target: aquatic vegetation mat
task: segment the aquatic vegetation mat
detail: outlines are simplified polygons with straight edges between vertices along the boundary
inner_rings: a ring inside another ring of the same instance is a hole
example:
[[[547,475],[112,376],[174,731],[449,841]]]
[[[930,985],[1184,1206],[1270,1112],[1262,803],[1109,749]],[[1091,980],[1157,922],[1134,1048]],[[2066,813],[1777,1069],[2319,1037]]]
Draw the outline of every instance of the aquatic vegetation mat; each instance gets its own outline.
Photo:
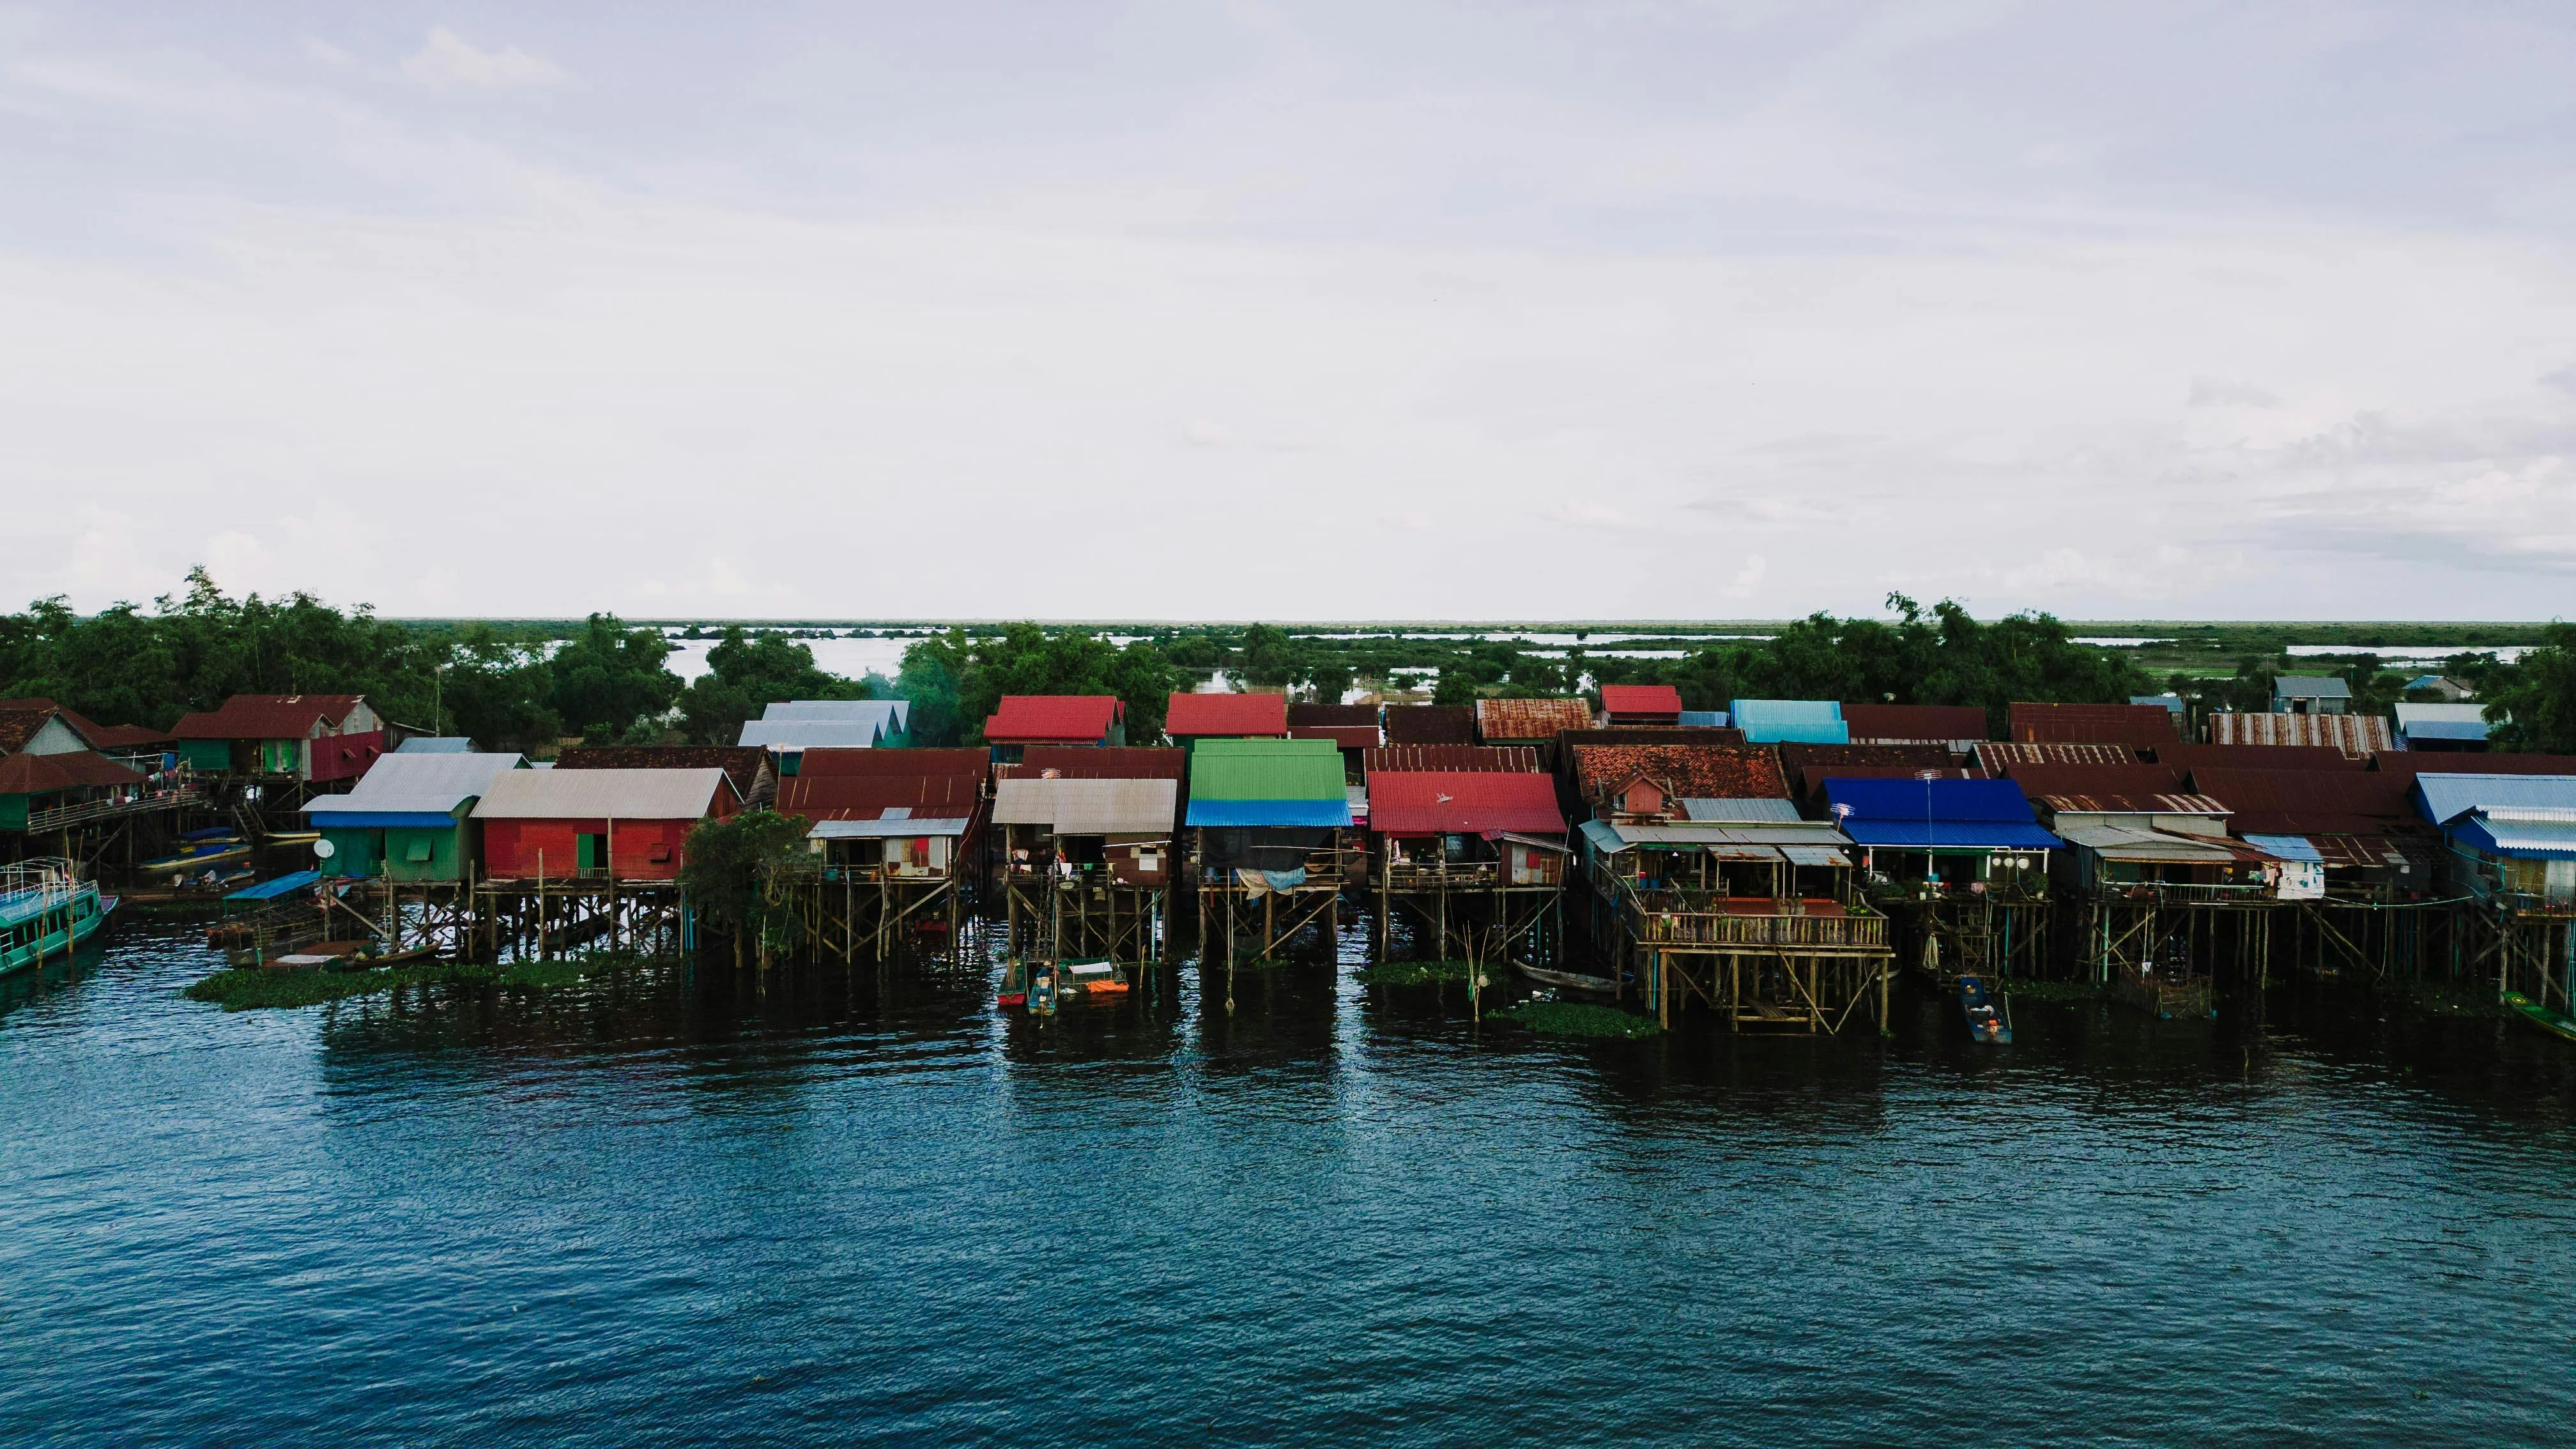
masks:
[[[1599,1039],[1635,1039],[1658,1035],[1662,1029],[1654,1019],[1614,1007],[1583,1003],[1530,1001],[1496,1014],[1494,1019],[1511,1021],[1544,1034]]]
[[[483,984],[544,991],[574,985],[615,966],[635,964],[637,958],[625,955],[601,955],[552,961],[486,965],[431,962],[379,970],[339,972],[226,969],[191,984],[183,992],[189,999],[219,1005],[228,1012],[256,1009],[294,1009],[367,995],[390,993],[407,986],[452,983]]]
[[[1367,985],[1400,986],[1452,981],[1463,982],[1470,978],[1470,964],[1462,961],[1429,961],[1425,962],[1390,962],[1362,969],[1354,973],[1355,979]]]

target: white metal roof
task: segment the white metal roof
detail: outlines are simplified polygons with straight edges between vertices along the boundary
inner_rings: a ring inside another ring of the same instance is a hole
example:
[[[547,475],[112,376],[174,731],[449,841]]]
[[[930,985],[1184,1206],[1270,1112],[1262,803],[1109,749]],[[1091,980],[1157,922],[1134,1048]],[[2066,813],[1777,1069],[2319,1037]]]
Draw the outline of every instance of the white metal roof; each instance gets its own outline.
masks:
[[[2109,859],[2132,862],[2193,863],[2225,863],[2236,859],[2236,853],[2222,845],[2209,844],[2135,825],[2113,823],[2097,818],[2061,816],[2051,829],[2068,843],[2091,849]]]
[[[628,769],[513,771],[494,777],[472,815],[478,819],[693,819],[705,816],[718,791],[732,789],[723,769],[707,767],[683,769]]]
[[[762,718],[767,721],[830,720],[874,722],[890,734],[908,729],[909,702],[902,700],[803,700],[768,703]]]
[[[816,823],[809,832],[808,839],[827,840],[835,839],[961,837],[971,822],[967,817],[912,818],[891,816],[877,819],[829,820]]]
[[[1682,802],[1689,821],[1696,823],[1722,822],[1743,823],[1799,823],[1803,820],[1793,802],[1783,798],[1713,798],[1687,797]]]
[[[524,756],[516,753],[396,753],[378,757],[349,793],[314,798],[306,806],[306,814],[318,816],[340,813],[449,813],[465,800],[483,795],[494,778],[507,773],[523,773]]]
[[[1176,826],[1178,781],[1170,779],[1013,778],[996,782],[995,823],[1043,825],[1061,835],[1167,833]]]
[[[769,719],[746,721],[741,728],[738,745],[763,747],[775,750],[798,751],[809,748],[873,748],[880,743],[885,729],[878,720],[814,719]]]

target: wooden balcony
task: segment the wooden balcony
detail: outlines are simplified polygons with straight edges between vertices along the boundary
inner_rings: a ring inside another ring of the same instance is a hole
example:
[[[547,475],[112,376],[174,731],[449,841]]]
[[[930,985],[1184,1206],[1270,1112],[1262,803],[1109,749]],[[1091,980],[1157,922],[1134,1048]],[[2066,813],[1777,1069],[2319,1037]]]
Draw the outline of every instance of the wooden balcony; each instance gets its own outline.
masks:
[[[1629,932],[1640,944],[1801,951],[1885,951],[1888,947],[1887,920],[1865,906],[1847,907],[1835,901],[1708,897],[1693,899],[1682,893],[1635,893],[1622,904]]]

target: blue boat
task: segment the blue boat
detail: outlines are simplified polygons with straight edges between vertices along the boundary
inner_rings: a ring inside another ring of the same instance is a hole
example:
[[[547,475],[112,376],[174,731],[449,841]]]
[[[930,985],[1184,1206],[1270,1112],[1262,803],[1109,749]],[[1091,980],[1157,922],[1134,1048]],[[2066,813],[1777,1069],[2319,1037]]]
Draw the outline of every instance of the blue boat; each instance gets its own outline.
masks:
[[[1982,976],[1962,973],[1956,980],[1961,1007],[1973,1040],[1981,1043],[2008,1044],[2013,1040],[2007,1005],[2001,996],[1990,993]]]
[[[38,858],[0,869],[0,975],[6,975],[73,952],[99,930],[117,904],[116,898],[101,895],[94,882],[79,879],[70,860]]]

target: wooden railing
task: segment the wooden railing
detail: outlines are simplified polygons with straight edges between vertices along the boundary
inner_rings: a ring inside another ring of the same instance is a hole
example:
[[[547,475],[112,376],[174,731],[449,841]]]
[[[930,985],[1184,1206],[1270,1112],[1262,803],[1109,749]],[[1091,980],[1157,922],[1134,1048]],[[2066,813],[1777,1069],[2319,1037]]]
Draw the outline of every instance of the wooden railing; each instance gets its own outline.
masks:
[[[1778,903],[1782,908],[1763,915],[1736,910],[1717,911],[1662,909],[1643,899],[1628,903],[1631,933],[1640,943],[1764,947],[1788,949],[1886,949],[1888,921],[1874,912],[1821,914],[1797,913]]]
[[[153,813],[205,803],[204,794],[193,786],[183,786],[134,796],[85,801],[29,812],[26,829],[31,833],[60,829],[98,820]]]

